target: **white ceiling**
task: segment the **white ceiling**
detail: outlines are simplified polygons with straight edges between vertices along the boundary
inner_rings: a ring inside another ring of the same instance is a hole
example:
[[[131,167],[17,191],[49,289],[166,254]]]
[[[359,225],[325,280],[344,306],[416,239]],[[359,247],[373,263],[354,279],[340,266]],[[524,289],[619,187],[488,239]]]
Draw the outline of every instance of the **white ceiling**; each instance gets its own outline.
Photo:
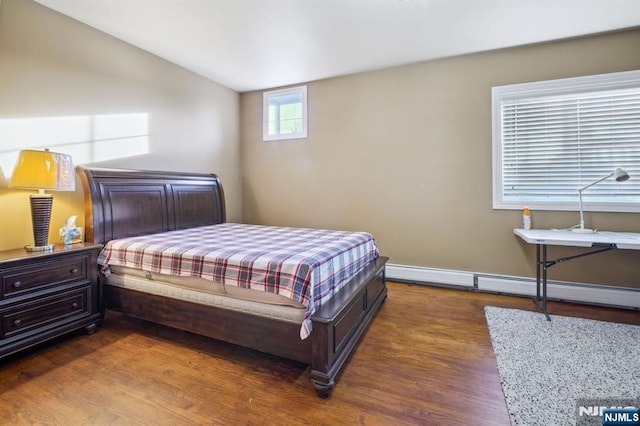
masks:
[[[640,0],[245,0],[35,0],[44,5],[240,92],[269,88],[444,57],[559,39],[640,26]]]

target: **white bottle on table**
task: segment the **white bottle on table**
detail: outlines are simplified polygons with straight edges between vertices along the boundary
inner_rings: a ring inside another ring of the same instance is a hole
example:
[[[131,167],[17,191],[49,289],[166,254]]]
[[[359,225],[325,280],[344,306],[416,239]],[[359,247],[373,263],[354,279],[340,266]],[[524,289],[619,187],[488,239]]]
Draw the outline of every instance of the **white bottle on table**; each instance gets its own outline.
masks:
[[[531,229],[531,213],[529,208],[525,206],[523,210],[523,227],[526,231],[527,230]]]

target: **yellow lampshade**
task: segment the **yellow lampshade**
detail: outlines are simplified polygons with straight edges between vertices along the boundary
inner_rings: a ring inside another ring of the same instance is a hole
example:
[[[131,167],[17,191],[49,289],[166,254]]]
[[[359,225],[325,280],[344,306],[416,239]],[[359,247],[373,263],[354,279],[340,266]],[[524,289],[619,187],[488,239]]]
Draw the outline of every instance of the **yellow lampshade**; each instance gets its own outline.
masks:
[[[75,190],[75,173],[72,161],[71,156],[46,150],[42,151],[30,150],[21,151],[9,185],[10,187],[15,188],[61,191],[71,191]]]

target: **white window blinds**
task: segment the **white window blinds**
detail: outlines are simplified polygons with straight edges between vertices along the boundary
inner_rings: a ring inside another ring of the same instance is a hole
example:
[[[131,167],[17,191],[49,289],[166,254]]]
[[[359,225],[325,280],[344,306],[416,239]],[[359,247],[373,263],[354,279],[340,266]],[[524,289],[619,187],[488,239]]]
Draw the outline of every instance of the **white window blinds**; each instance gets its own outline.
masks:
[[[586,190],[583,195],[585,209],[607,211],[640,211],[640,71],[499,87],[494,89],[494,208],[520,208],[527,205],[540,209],[575,209],[578,189],[611,173],[617,166],[625,169],[632,178],[623,183],[608,179]]]

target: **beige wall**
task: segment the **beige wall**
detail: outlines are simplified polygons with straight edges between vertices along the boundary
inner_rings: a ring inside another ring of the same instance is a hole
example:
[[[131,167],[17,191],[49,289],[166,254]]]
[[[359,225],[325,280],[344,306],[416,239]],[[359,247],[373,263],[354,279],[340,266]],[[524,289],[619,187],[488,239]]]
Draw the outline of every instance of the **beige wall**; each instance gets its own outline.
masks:
[[[105,166],[211,172],[221,174],[225,187],[229,220],[269,224],[369,230],[375,235],[382,251],[393,263],[530,277],[534,272],[534,250],[514,237],[510,230],[521,225],[521,212],[491,209],[491,137],[490,88],[496,85],[628,70],[640,68],[640,30],[441,60],[309,83],[309,138],[304,141],[261,142],[261,92],[239,94],[27,0],[3,0],[0,9],[0,119],[139,113],[148,114],[148,153],[109,161]],[[573,261],[553,269],[553,278],[607,284],[640,287],[637,267],[640,253],[621,251]],[[32,241],[26,191],[0,189],[0,249],[17,248]],[[56,193],[50,238],[54,239],[64,218],[75,213],[82,219],[83,196],[79,189],[74,193]],[[599,229],[640,231],[638,214],[587,213],[589,224]],[[577,222],[575,213],[533,211],[535,227],[565,227]],[[578,252],[569,248],[552,252],[561,256]],[[1,140],[0,151],[11,148],[11,141]]]
[[[252,223],[367,230],[374,234],[383,254],[390,256],[392,263],[477,272],[522,276],[535,276],[535,248],[519,241],[511,231],[522,224],[521,211],[492,210],[491,86],[629,70],[640,69],[640,30],[458,57],[308,83],[309,138],[305,140],[261,142],[262,92],[241,94],[241,143],[243,167],[244,221]],[[618,252],[575,260],[552,269],[552,279],[640,287],[640,252]],[[586,213],[586,219],[591,226],[602,229],[640,232],[640,214]],[[534,227],[569,227],[578,221],[577,213],[533,211]],[[561,256],[578,253],[577,249],[554,249],[550,254]]]
[[[239,95],[233,91],[28,0],[3,0],[0,9],[0,120],[31,118],[36,124],[40,118],[89,116],[95,117],[113,114],[144,114],[148,120],[147,133],[148,151],[144,154],[110,160],[102,165],[115,167],[190,171],[219,173],[225,185],[229,220],[241,221],[241,179],[239,141]],[[0,250],[19,247],[32,243],[30,216],[28,208],[28,192],[0,188]],[[83,222],[83,195],[79,187],[76,193],[55,193],[50,241],[57,241],[58,229],[68,215],[77,214]],[[0,151],[10,150],[16,141],[0,140]],[[77,141],[97,148],[100,140]]]

